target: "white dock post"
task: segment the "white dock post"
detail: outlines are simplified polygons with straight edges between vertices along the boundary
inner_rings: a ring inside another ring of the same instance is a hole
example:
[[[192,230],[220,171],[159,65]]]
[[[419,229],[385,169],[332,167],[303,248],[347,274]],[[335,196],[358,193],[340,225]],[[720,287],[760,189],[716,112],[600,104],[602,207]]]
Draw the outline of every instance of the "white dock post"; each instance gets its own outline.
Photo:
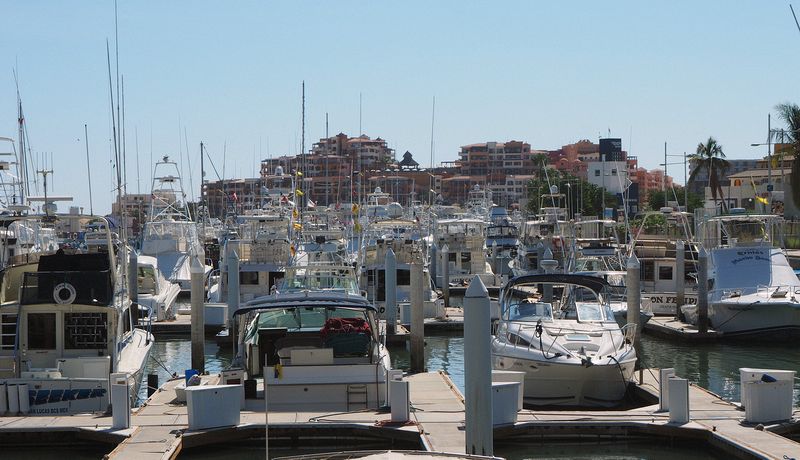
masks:
[[[128,275],[128,295],[131,302],[131,310],[137,312],[133,315],[137,325],[139,324],[141,317],[141,312],[139,311],[138,296],[138,257],[135,250],[131,249],[130,251],[127,277]]]
[[[559,262],[553,260],[553,255],[551,250],[548,248],[543,252],[542,259],[537,260],[543,274],[553,273]],[[549,282],[543,285],[542,298],[544,302],[553,302],[553,286]]]
[[[396,332],[397,316],[397,280],[396,257],[392,247],[386,252],[385,261],[385,315],[388,335],[394,335]],[[413,304],[412,311],[413,313]]]
[[[411,304],[411,342],[410,371],[413,373],[425,371],[424,342],[424,322],[423,287],[423,268],[420,260],[414,260],[411,265],[410,272]]]
[[[493,456],[493,423],[491,367],[490,303],[487,290],[479,276],[475,275],[466,291],[464,299],[464,355],[470,358],[464,360],[465,382],[465,437],[467,454]]]
[[[436,287],[440,286],[438,267],[438,262],[439,252],[438,247],[434,241],[430,248],[430,257],[429,270],[431,278],[433,282]]]
[[[663,368],[659,370],[659,411],[669,411],[669,382],[670,378],[675,377],[675,368]]]
[[[700,333],[706,333],[708,330],[708,254],[705,249],[701,246],[698,256],[698,306],[697,310],[698,314],[698,322],[697,326]]]
[[[634,343],[638,345],[642,327],[641,314],[640,263],[634,252],[632,253],[626,264],[627,273],[626,280],[627,314],[627,324],[636,324],[635,339]]]
[[[29,414],[30,410],[30,406],[29,387],[27,383],[22,383],[17,386],[18,390],[19,404],[19,412],[24,415]]]
[[[7,389],[5,383],[0,383],[0,416],[5,415],[8,410],[8,406]]]
[[[204,371],[204,343],[205,335],[204,312],[204,285],[203,281],[204,269],[198,257],[194,256],[192,259],[190,268],[191,290],[190,294],[191,310],[191,367],[201,373]]]
[[[19,403],[19,394],[18,385],[14,384],[9,384],[6,386],[7,394],[8,410],[7,415],[13,416],[17,414],[20,408]]]
[[[444,304],[445,308],[450,308],[449,281],[449,248],[446,243],[441,249],[442,261],[442,291],[444,299]]]
[[[233,318],[234,313],[238,310],[240,301],[240,259],[235,249],[230,255],[227,262],[228,284],[227,296],[228,314],[228,319]]]
[[[112,373],[110,377],[110,387],[112,410],[112,428],[116,430],[126,429],[130,428],[131,401],[130,392],[130,388],[128,384],[128,373]]]
[[[680,307],[685,304],[685,248],[683,240],[676,240],[676,268],[675,272],[676,282],[676,318],[680,317],[681,313]]]
[[[689,422],[690,418],[689,387],[689,383],[687,379],[674,377],[668,379],[669,407],[669,418],[671,423],[675,423],[684,424]]]
[[[498,250],[497,241],[493,241],[491,247],[491,262],[492,270],[495,275],[501,275],[498,264]]]

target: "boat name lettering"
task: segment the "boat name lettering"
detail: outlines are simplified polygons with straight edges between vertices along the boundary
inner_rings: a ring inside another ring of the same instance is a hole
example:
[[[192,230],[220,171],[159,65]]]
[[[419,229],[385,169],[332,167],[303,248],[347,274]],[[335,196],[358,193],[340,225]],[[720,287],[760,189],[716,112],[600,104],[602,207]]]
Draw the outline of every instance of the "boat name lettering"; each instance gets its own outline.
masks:
[[[673,296],[669,296],[665,297],[661,296],[651,296],[649,301],[653,304],[674,304],[677,302],[677,298]],[[697,297],[685,296],[684,301],[685,304],[693,304],[693,305],[697,303]]]

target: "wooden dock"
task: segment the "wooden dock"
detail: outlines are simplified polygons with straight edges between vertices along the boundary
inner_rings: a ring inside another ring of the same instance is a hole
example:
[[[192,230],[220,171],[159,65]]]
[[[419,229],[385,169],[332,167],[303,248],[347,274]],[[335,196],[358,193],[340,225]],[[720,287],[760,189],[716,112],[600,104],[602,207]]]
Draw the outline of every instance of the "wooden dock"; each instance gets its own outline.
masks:
[[[555,438],[571,438],[594,441],[601,439],[623,439],[629,436],[651,436],[676,441],[682,439],[698,441],[732,458],[755,459],[779,459],[798,457],[800,444],[773,432],[787,432],[800,429],[800,412],[795,412],[794,421],[760,427],[744,423],[744,411],[698,386],[690,386],[691,421],[686,424],[670,424],[668,413],[658,411],[657,405],[627,410],[523,410],[518,415],[518,423],[495,427],[495,444],[502,445],[504,439],[529,440],[533,444]],[[0,440],[41,443],[48,435],[69,433],[79,438],[109,443],[109,459],[175,459],[181,450],[245,439],[263,438],[265,431],[265,414],[262,400],[247,400],[238,426],[194,431],[188,430],[187,405],[175,402],[175,388],[180,381],[169,381],[142,406],[131,417],[132,429],[117,431],[111,429],[111,417],[107,415],[85,415],[42,417],[0,417]],[[300,445],[311,444],[314,438],[348,439],[357,443],[367,440],[398,448],[464,453],[465,445],[463,396],[442,371],[409,375],[412,422],[392,425],[388,411],[364,411],[342,412],[333,408],[310,410],[300,407],[280,407],[269,412],[270,444],[277,438],[291,439]],[[639,389],[652,393],[658,390],[657,371],[645,370]],[[215,384],[218,376],[203,376],[204,382]]]
[[[717,340],[723,337],[723,333],[710,329],[706,333],[701,333],[695,325],[687,323],[673,317],[667,316],[654,316],[645,324],[643,328],[646,333],[670,339],[677,339],[687,341],[710,341]]]

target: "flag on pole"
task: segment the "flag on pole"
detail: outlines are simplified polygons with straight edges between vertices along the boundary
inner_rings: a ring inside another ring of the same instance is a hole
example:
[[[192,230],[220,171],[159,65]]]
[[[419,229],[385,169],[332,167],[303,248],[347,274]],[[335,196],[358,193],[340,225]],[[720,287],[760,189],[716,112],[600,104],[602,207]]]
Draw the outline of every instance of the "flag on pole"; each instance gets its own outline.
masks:
[[[304,196],[304,194],[300,189],[296,189],[297,190],[295,192],[296,196],[300,197]]]
[[[310,199],[308,199],[307,202],[307,206],[310,208],[314,208],[316,207],[316,203]]]

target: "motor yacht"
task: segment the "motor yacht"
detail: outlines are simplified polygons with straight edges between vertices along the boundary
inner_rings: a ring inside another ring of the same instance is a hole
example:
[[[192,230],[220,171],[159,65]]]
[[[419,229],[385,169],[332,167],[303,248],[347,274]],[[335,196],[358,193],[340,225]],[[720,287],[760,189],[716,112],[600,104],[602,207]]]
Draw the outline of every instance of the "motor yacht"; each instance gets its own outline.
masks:
[[[532,405],[613,406],[621,401],[632,378],[637,357],[634,347],[635,325],[629,325],[622,328],[616,323],[608,302],[609,286],[603,279],[591,276],[563,274],[545,274],[516,277],[509,281],[502,290],[500,300],[501,317],[491,344],[493,369],[525,372],[524,401]]]

